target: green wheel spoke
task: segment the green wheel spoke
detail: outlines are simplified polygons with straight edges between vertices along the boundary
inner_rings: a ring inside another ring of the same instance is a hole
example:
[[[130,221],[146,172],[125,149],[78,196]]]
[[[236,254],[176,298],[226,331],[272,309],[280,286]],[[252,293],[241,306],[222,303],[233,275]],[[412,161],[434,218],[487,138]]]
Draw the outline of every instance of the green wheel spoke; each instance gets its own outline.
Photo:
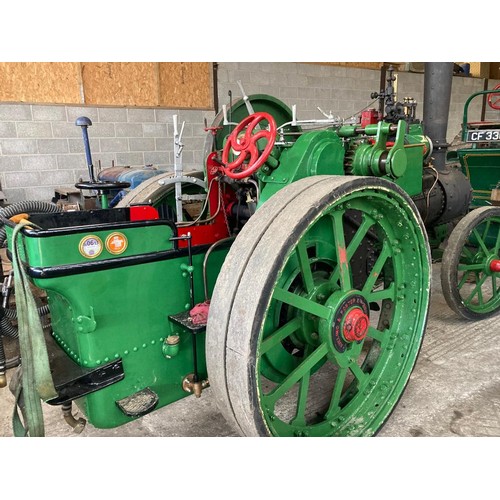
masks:
[[[375,302],[387,299],[394,301],[396,298],[396,288],[393,282],[387,288],[380,290],[372,291],[366,295],[366,299],[370,302]]]
[[[483,276],[477,283],[475,287],[467,299],[464,300],[464,304],[469,305],[476,294],[478,294],[478,296],[480,300],[480,304],[482,304],[482,298],[481,287],[487,279],[488,275],[483,275]]]
[[[382,332],[371,326],[368,329],[367,336],[372,338],[382,344],[384,343],[387,337],[387,335],[385,335],[385,332]]]
[[[309,377],[311,370],[321,359],[327,355],[328,348],[325,342],[317,348],[296,367],[279,385],[264,397],[265,400],[269,405],[274,406],[277,401],[281,398],[300,380],[305,376]]]
[[[471,272],[473,271],[467,271],[469,272],[465,272],[457,286],[458,289],[460,290],[466,282],[470,274],[475,274]]]
[[[498,256],[499,255],[500,245],[500,227],[498,231],[498,232],[494,249],[494,255]]]
[[[361,244],[366,235],[370,229],[376,222],[365,214],[363,214],[363,220],[356,233],[349,244],[347,250],[347,256],[349,261]]]
[[[485,241],[489,231],[491,223],[492,222],[491,219],[488,219],[484,230],[482,236],[482,240]]]
[[[360,387],[365,383],[369,376],[354,362],[349,365],[349,368],[352,373],[357,380],[358,380],[359,384],[358,386]]]
[[[304,284],[305,289],[307,293],[311,293],[314,288],[314,281],[312,271],[309,260],[305,239],[301,239],[298,244],[296,248],[296,252],[298,257],[299,265]]]
[[[485,255],[488,255],[489,253],[489,252],[483,239],[479,234],[478,230],[476,228],[472,231]]]
[[[345,211],[336,211],[332,213],[334,238],[338,264],[340,281],[342,290],[345,291],[352,289],[352,283],[350,267],[347,252],[344,234],[343,215]]]
[[[300,382],[299,392],[298,394],[296,411],[294,419],[290,422],[294,425],[306,425],[305,413],[306,409],[309,390],[310,376],[310,372],[307,372],[302,378]],[[310,353],[310,346],[306,346],[304,357],[307,357]]]
[[[496,276],[494,275],[492,275],[492,291],[493,297],[495,297],[496,298],[498,294],[498,290],[496,284]]]
[[[330,309],[327,307],[308,299],[278,287],[275,287],[273,291],[273,298],[277,300],[321,318],[328,319],[330,315]]]
[[[483,270],[485,266],[484,263],[480,263],[476,264],[459,264],[457,268],[458,271],[479,271]]]
[[[352,239],[347,248],[347,260],[350,261],[366,235],[375,222],[365,214],[363,214],[363,221],[359,227],[355,235]],[[339,265],[335,270],[330,279],[331,283],[336,283],[339,278]]]
[[[468,248],[464,245],[462,249],[461,250],[461,256],[462,254],[465,258],[465,260],[473,260],[475,254]]]
[[[266,337],[263,341],[260,347],[259,354],[262,355],[268,352],[274,347],[282,342],[286,338],[294,332],[300,327],[301,323],[299,318],[294,318],[279,328],[271,334]]]
[[[391,254],[391,250],[386,240],[384,240],[382,250],[365,283],[362,290],[363,293],[367,294],[372,291],[378,277],[379,277],[382,270],[387,260]]]
[[[340,399],[342,394],[342,390],[346,379],[347,371],[347,367],[339,367],[334,386],[332,397],[330,402],[329,407],[325,415],[325,420],[330,420],[340,409]]]

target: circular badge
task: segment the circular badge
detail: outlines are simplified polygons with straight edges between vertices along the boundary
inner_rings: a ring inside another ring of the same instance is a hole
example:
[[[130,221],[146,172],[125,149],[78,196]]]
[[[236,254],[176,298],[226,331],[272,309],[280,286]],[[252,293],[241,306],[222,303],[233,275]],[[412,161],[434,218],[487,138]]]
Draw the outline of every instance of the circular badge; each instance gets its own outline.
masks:
[[[101,253],[103,249],[103,245],[101,240],[98,236],[90,235],[83,238],[82,239],[79,244],[79,252],[83,257],[91,259],[97,257]]]
[[[114,232],[109,235],[106,239],[105,245],[108,252],[114,255],[117,255],[122,253],[127,249],[128,243],[126,236],[123,234],[118,232]]]

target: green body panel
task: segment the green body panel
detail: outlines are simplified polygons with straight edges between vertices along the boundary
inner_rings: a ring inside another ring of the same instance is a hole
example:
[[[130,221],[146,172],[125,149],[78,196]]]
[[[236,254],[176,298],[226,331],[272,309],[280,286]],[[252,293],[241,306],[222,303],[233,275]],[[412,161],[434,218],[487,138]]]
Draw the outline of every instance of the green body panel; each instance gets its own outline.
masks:
[[[159,396],[158,408],[189,395],[182,388],[182,379],[192,371],[193,362],[192,337],[189,331],[172,323],[168,317],[190,309],[190,291],[189,274],[184,270],[189,262],[186,254],[167,260],[60,277],[33,280],[37,287],[46,290],[51,313],[53,335],[58,344],[78,365],[89,368],[100,366],[116,359],[122,359],[125,376],[123,380],[77,400],[77,404],[96,428],[107,428],[117,426],[133,420],[119,410],[115,402],[148,387]],[[39,238],[24,236],[24,243],[31,267],[43,267],[90,262],[78,250],[81,239],[90,234],[99,237],[104,242],[107,236],[116,230],[93,230],[89,226],[89,232]],[[172,249],[172,228],[165,226],[128,228],[120,232],[127,237],[128,247],[120,257],[130,257],[157,251]],[[202,276],[203,252],[193,256],[195,303],[204,301],[204,288]],[[207,275],[208,290],[211,291],[228,249],[213,250]],[[163,343],[166,337],[173,334],[180,335],[179,353],[168,360],[163,353]],[[204,333],[200,333],[197,345],[199,375],[206,378],[204,344]],[[94,261],[118,258],[111,255],[104,249]]]
[[[472,201],[472,205],[476,207],[481,206],[490,205],[491,196],[491,192],[496,186],[500,180],[500,143],[492,141],[488,142],[469,142],[466,134],[470,131],[478,131],[482,129],[491,130],[498,130],[500,127],[498,121],[469,122],[468,118],[470,103],[477,98],[484,99],[489,95],[494,95],[496,100],[500,95],[500,89],[496,90],[487,90],[474,93],[469,96],[464,105],[462,124],[462,134],[461,138],[463,142],[468,142],[467,148],[466,146],[455,151],[450,151],[447,155],[447,162],[460,162],[464,175],[469,179],[473,189]]]
[[[456,152],[464,174],[470,181],[473,188],[473,205],[478,206],[488,205],[491,198],[491,192],[500,180],[500,148],[472,148],[461,149]]]
[[[279,168],[266,175],[259,172],[258,175],[265,188],[261,194],[260,203],[264,202],[286,185],[297,180],[314,175],[344,175],[343,163],[344,159],[344,150],[341,140],[333,130],[314,131],[300,136],[291,148],[284,149],[279,158]]]
[[[313,131],[298,137],[292,148],[285,148],[279,157],[279,166],[275,169],[263,169],[257,173],[263,187],[260,204],[264,202],[286,185],[306,177],[317,175],[346,175],[345,159],[346,155],[345,146],[336,130],[330,130]],[[407,145],[401,145],[400,156],[404,156],[404,167],[396,178],[392,175],[377,175],[395,183],[405,190],[411,197],[422,192],[422,178],[424,151],[425,142],[421,142],[423,137],[417,127],[415,137],[408,141]],[[369,163],[374,158],[378,159],[386,149],[389,123],[385,128],[379,127],[380,137],[376,139],[380,143],[378,148],[374,145],[364,143],[356,149],[353,162],[354,174],[359,175],[373,175],[368,168],[356,171],[356,163]],[[348,136],[355,131],[354,127],[342,127],[344,135]],[[370,133],[377,132],[377,127],[371,126]],[[368,158],[363,161],[362,156]]]

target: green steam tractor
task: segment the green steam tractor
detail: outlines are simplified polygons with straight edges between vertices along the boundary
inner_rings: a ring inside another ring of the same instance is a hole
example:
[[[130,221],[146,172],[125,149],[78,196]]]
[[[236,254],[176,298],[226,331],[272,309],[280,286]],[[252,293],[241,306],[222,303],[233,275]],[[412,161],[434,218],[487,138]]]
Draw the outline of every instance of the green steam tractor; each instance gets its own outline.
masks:
[[[443,258],[443,277],[452,308],[472,319],[496,312],[500,302],[497,286],[500,208],[487,206],[471,211],[472,154],[457,154],[455,163],[446,162],[446,123],[438,118],[448,113],[452,71],[449,63],[430,63],[425,79],[437,78],[442,95],[437,104],[424,103],[424,126],[415,117],[415,102],[395,102],[390,72],[387,88],[376,95],[382,109],[364,111],[361,120],[343,121],[330,116],[320,120],[298,120],[295,110],[269,95],[245,95],[218,115],[209,131],[204,172],[182,172],[181,138],[176,126],[176,163],[173,171],[149,178],[130,191],[111,209],[106,194],[118,192],[129,184],[94,178],[85,117],[76,122],[83,130],[90,179],[78,187],[100,191],[103,202],[100,209],[80,211],[40,210],[17,224],[8,219],[16,209],[2,212],[15,271],[22,368],[13,387],[24,417],[14,425],[19,434],[44,435],[39,402],[61,406],[69,423],[81,429],[70,410],[74,401],[92,425],[101,428],[114,428],[193,393],[198,398],[207,386],[229,424],[244,436],[374,436],[400,399],[417,359],[427,321],[430,301],[432,253],[439,254],[451,233]],[[29,290],[32,285],[47,294],[51,332],[37,324],[37,311]],[[482,153],[478,140],[470,151]],[[467,298],[455,296],[468,288]]]

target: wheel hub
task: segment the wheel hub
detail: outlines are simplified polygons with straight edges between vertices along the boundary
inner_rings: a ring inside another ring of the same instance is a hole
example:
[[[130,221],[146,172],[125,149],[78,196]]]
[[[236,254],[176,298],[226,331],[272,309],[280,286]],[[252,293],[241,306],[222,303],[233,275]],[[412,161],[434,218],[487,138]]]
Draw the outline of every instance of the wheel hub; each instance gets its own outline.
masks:
[[[363,340],[368,332],[369,318],[360,307],[355,307],[346,314],[343,325],[343,337],[349,342],[357,342]]]
[[[330,328],[329,333],[334,349],[338,352],[343,353],[351,344],[361,342],[366,336],[368,332],[369,322],[369,305],[365,298],[358,293],[351,293],[338,301],[332,300],[332,306],[334,301],[338,304],[333,315]],[[330,299],[335,299],[335,293]]]
[[[490,262],[490,264],[489,268],[491,272],[500,272],[500,260],[495,259]]]

